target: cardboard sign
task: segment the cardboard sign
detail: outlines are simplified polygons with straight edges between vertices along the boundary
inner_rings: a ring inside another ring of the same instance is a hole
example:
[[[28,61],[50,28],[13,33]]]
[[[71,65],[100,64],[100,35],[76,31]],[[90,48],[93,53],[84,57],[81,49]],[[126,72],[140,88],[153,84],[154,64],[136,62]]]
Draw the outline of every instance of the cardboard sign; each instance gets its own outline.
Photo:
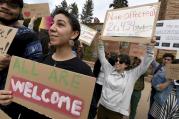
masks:
[[[5,88],[7,90],[11,90],[13,93],[13,101],[30,109],[54,119],[87,119],[88,114],[91,102],[93,91],[95,83],[95,78],[80,74],[72,72],[36,62],[13,56],[11,61]]]
[[[173,50],[179,50],[179,20],[161,20],[163,21],[159,21],[157,22],[156,31],[156,36],[155,34],[157,42],[156,44],[156,48],[160,49]]]
[[[80,23],[81,27],[81,34],[79,38],[80,41],[89,46],[90,46],[97,33],[97,31],[93,29],[88,27],[88,26],[81,24]]]
[[[50,12],[48,3],[41,3],[39,4],[24,4],[24,7],[22,11],[24,19],[32,18],[34,16],[39,17],[50,16]]]
[[[167,64],[165,68],[166,70],[166,75],[167,79],[175,80],[179,80],[179,74],[178,76],[179,72],[179,64]]]
[[[141,44],[137,44],[131,43],[129,52],[129,56],[139,57],[138,58],[144,57],[144,56],[146,52],[146,46]]]
[[[12,119],[10,117],[1,110],[0,111],[0,119]]]
[[[152,3],[154,4],[141,5],[143,6],[130,7],[119,9],[111,10],[107,11],[106,15],[105,22],[102,34],[102,39],[105,40],[122,41],[126,42],[145,43],[150,43],[151,39],[154,34],[155,30],[155,27],[158,17],[160,3]]]
[[[6,54],[15,36],[17,32],[17,29],[15,28],[2,25],[0,25],[0,54]]]
[[[52,22],[53,18],[50,16],[45,16],[47,17],[42,17],[42,18],[39,28],[42,29],[49,30],[52,24]]]

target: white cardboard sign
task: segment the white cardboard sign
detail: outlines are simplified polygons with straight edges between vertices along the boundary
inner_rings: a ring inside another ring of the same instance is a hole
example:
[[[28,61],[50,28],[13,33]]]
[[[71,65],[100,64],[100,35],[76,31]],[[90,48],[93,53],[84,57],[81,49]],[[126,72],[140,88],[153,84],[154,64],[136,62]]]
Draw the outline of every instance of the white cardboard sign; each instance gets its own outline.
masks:
[[[97,33],[97,31],[91,28],[90,28],[87,26],[83,24],[79,24],[81,25],[81,34],[79,38],[79,40],[89,46],[90,46]]]
[[[102,38],[104,40],[112,40],[119,41],[145,43],[149,43],[151,39],[154,34],[155,27],[157,20],[160,3],[152,3],[154,4],[150,4],[139,6],[125,8],[112,10],[107,11],[105,20],[105,24],[103,29]],[[138,40],[142,38],[144,39],[142,40]],[[121,37],[126,37],[124,38]]]
[[[156,48],[160,49],[173,50],[179,50],[179,19],[177,20],[162,20],[157,22],[156,31],[156,38],[157,42],[156,44]]]

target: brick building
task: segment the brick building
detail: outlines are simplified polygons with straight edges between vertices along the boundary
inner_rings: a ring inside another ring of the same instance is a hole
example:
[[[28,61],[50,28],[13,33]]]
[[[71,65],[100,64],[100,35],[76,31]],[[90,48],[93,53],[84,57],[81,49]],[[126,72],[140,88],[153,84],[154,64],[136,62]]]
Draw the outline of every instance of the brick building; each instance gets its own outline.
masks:
[[[175,19],[179,19],[179,0],[158,0],[161,2],[161,6],[159,16],[159,20],[168,20]]]

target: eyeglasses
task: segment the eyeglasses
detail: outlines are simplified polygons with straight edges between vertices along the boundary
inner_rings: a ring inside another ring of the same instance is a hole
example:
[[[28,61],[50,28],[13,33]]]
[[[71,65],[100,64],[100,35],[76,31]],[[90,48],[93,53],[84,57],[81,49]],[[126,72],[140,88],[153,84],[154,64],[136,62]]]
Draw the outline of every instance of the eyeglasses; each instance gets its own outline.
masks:
[[[116,60],[116,64],[118,62],[121,64],[126,63],[124,61]]]
[[[13,8],[17,8],[20,7],[19,3],[15,0],[0,0],[0,4],[2,4],[6,3],[9,7]]]

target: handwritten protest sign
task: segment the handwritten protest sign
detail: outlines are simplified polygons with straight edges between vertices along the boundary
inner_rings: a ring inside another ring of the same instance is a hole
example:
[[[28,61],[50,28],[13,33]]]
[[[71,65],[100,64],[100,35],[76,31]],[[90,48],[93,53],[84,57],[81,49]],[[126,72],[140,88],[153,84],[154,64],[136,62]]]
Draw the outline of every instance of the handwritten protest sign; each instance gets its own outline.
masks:
[[[17,32],[17,29],[15,28],[10,27],[2,25],[0,25],[0,54],[6,54],[15,36]]]
[[[32,18],[34,16],[39,17],[50,16],[50,12],[48,3],[41,3],[39,4],[25,4],[23,10],[22,11],[24,19]]]
[[[39,113],[43,114],[51,118],[58,119],[87,119],[94,87],[95,83],[95,78],[65,70],[39,63],[29,60],[24,59],[19,57],[13,56],[11,61],[5,88],[7,90],[11,90],[14,96],[13,101],[30,109],[34,110]]]
[[[157,21],[159,10],[160,3],[152,3],[154,4],[149,4],[145,5],[132,7],[119,9],[112,10],[108,10],[106,14],[105,23],[103,28],[102,37],[103,41],[104,40],[122,41],[127,42],[144,43],[148,43],[150,42],[152,37],[154,34],[155,30],[155,26]]]
[[[169,79],[175,80],[179,80],[179,74],[178,76],[179,72],[179,64],[167,64],[165,70],[166,68],[166,77]]]
[[[146,46],[141,44],[139,44],[131,43],[130,45],[129,56],[132,56],[140,58],[140,57],[144,57],[144,56],[146,52]]]
[[[156,48],[160,49],[173,50],[179,50],[179,20],[162,20],[157,22],[156,31],[156,35],[154,36],[158,36],[156,38],[157,42],[156,44]]]
[[[97,33],[97,31],[93,29],[88,27],[88,26],[81,24],[81,33],[79,39],[79,40],[89,46],[90,46]]]

